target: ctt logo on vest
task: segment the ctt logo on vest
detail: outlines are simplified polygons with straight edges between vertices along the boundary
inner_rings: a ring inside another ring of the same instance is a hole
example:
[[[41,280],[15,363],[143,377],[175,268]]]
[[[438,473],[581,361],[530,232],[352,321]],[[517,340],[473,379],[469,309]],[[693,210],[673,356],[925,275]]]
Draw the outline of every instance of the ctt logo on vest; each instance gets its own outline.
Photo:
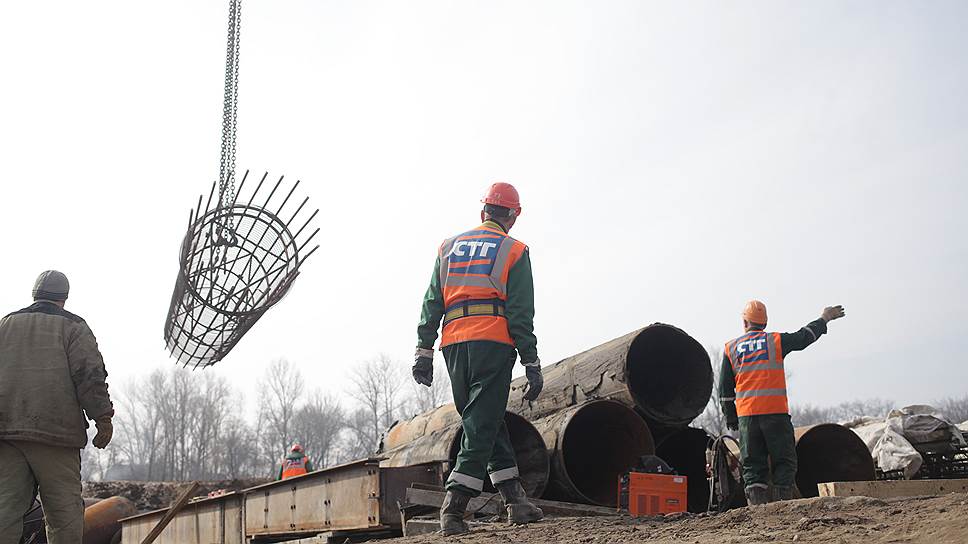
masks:
[[[739,342],[736,347],[737,353],[742,354],[747,353],[751,353],[765,349],[765,345],[768,340],[764,337]]]
[[[490,251],[497,248],[498,244],[494,242],[477,240],[463,240],[454,243],[450,251],[446,257],[449,259],[453,256],[462,257],[468,257],[493,258],[493,253],[489,256]]]

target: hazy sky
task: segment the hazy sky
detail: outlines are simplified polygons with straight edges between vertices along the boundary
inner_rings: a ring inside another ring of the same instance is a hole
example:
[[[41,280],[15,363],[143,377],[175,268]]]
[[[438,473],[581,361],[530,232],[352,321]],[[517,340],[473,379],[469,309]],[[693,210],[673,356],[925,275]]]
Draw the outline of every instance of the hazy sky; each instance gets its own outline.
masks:
[[[491,180],[509,180],[519,188],[525,209],[512,234],[530,245],[535,278],[539,351],[546,364],[658,320],[676,324],[710,347],[740,334],[739,311],[749,297],[766,301],[773,329],[796,330],[830,304],[845,304],[848,315],[810,350],[790,357],[792,403],[826,404],[875,395],[908,404],[968,393],[968,363],[965,356],[968,205],[968,2],[572,2],[566,1],[406,2],[249,0],[243,6],[238,167],[300,179],[313,204],[324,207],[322,249],[310,260],[289,296],[263,318],[216,371],[252,395],[265,363],[282,356],[297,364],[312,386],[339,393],[351,364],[385,351],[410,368],[419,308],[440,240],[476,225],[480,196]],[[12,311],[28,304],[33,278],[43,269],[66,271],[74,287],[68,308],[87,318],[98,338],[115,385],[167,364],[162,335],[188,209],[217,176],[227,1],[173,0],[162,2],[4,2],[0,10],[0,152],[3,156],[1,306]]]

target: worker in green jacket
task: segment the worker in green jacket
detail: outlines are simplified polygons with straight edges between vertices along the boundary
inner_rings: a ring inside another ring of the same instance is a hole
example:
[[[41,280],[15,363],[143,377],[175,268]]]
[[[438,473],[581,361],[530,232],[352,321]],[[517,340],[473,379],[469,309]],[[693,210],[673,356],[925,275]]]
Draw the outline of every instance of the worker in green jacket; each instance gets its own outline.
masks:
[[[433,379],[433,351],[438,328],[443,320],[441,347],[451,381],[455,405],[462,418],[463,437],[456,464],[447,481],[447,493],[441,511],[441,531],[448,536],[469,530],[463,519],[468,501],[482,492],[485,476],[495,485],[507,506],[509,523],[537,522],[544,514],[528,500],[520,481],[516,460],[504,420],[514,362],[519,355],[529,381],[525,399],[535,400],[544,385],[533,331],[534,301],[532,272],[527,246],[507,235],[522,210],[517,190],[508,183],[494,183],[482,202],[481,225],[445,241],[440,247],[430,284],[423,301],[413,375],[417,383],[430,386]]]
[[[777,500],[788,500],[796,497],[795,478],[798,467],[794,431],[790,416],[786,390],[785,359],[790,353],[805,349],[827,332],[827,323],[845,316],[844,308],[839,305],[824,308],[820,317],[793,333],[766,332],[767,312],[765,304],[753,299],[745,307],[742,316],[745,331],[743,335],[727,343],[724,350],[719,387],[720,399],[728,429],[739,430],[745,490],[748,504],[757,505]]]

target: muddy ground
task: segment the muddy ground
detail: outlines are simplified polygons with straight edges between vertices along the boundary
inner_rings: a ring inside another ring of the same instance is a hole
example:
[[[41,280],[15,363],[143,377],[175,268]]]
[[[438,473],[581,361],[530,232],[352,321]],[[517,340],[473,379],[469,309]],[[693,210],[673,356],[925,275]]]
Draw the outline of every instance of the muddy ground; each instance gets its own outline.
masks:
[[[455,537],[424,535],[386,541],[401,544],[461,543],[466,544],[520,543],[537,544],[673,543],[706,544],[805,543],[841,544],[846,543],[884,544],[891,543],[968,544],[968,494],[959,493],[942,497],[880,500],[863,497],[806,499],[733,510],[722,514],[676,514],[658,518],[603,517],[597,518],[559,518],[521,527],[512,527],[496,523],[476,528],[471,533]]]
[[[84,482],[82,494],[84,498],[106,498],[117,495],[125,497],[134,502],[139,512],[161,509],[171,505],[182,491],[187,488],[188,484],[184,482],[148,482],[126,481],[107,481],[105,482]],[[230,491],[236,491],[265,483],[267,479],[243,479],[239,480],[231,480],[199,482],[200,487],[195,496],[204,496],[211,492],[223,489]]]

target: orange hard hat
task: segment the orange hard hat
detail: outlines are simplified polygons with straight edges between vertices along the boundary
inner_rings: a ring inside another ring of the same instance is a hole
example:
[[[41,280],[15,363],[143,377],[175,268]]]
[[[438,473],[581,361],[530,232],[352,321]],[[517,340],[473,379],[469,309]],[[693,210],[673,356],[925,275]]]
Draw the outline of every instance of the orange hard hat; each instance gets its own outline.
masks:
[[[751,300],[746,305],[742,314],[743,319],[751,323],[759,325],[766,325],[768,319],[766,306],[763,302],[756,300]]]
[[[303,452],[303,447],[299,444],[297,443],[292,445],[291,450],[293,452]]]
[[[515,216],[519,216],[521,212],[520,198],[518,192],[513,185],[503,182],[496,182],[491,185],[481,202],[485,204],[489,204],[504,207],[513,210]]]

